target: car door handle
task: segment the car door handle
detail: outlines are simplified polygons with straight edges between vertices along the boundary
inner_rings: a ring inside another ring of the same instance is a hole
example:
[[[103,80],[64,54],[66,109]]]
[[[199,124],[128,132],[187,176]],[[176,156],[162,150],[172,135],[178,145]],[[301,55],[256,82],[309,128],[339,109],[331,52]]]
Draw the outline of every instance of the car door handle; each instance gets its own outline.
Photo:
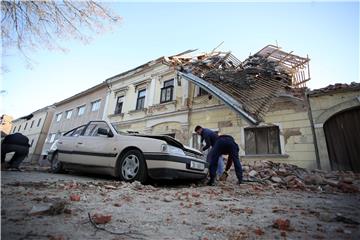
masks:
[[[84,143],[81,142],[76,143],[80,145]]]
[[[59,141],[58,144],[62,144],[64,143]]]

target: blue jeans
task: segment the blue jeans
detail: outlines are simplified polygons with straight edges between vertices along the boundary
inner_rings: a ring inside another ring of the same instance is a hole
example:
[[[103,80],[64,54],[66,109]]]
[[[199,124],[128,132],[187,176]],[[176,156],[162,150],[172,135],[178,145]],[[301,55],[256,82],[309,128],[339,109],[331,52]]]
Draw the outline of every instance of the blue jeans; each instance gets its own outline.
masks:
[[[219,177],[220,176],[223,174],[224,170],[224,159],[222,155],[218,158],[218,165],[216,173]],[[210,150],[207,155],[207,161],[210,165],[211,159],[210,154]]]
[[[216,172],[218,176],[221,176],[223,174],[224,170],[224,159],[222,155],[219,157],[217,170]]]

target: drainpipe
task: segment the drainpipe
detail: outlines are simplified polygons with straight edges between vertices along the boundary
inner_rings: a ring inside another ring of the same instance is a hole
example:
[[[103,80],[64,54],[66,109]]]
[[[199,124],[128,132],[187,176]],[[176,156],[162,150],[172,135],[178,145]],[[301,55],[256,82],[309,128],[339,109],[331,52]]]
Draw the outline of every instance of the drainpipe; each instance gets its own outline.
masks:
[[[109,120],[107,116],[108,106],[108,102],[111,92],[111,86],[107,80],[105,80],[106,84],[108,89],[106,94],[105,101],[104,105],[103,112],[102,120],[106,120],[107,122]]]
[[[317,139],[315,131],[314,122],[313,120],[311,107],[309,97],[309,93],[308,90],[305,94],[308,107],[308,114],[311,126],[312,133],[313,137],[314,147],[315,147],[316,163],[318,169],[321,169],[321,167],[319,153]]]

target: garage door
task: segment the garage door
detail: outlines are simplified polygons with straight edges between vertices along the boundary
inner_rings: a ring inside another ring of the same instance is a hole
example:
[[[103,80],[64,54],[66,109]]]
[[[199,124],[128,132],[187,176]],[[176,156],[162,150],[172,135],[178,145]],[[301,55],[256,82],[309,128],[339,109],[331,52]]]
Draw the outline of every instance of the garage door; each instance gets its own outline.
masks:
[[[328,151],[332,170],[351,170],[356,172],[360,172],[360,107],[350,109],[339,113],[333,116],[325,122],[324,127]]]

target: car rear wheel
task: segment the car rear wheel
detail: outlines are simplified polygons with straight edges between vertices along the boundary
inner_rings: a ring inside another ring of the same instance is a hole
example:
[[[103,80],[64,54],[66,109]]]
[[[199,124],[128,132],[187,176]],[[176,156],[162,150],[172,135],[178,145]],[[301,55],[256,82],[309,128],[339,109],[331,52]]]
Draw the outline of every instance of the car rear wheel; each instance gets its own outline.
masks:
[[[56,152],[55,152],[52,157],[51,160],[51,171],[54,173],[59,173],[63,172],[63,167],[61,162],[58,157],[58,153]]]
[[[119,164],[119,173],[121,180],[129,182],[135,181],[139,181],[143,183],[146,182],[147,178],[147,170],[144,157],[143,156],[141,152],[137,150],[131,150],[127,152],[122,156],[122,157]]]

